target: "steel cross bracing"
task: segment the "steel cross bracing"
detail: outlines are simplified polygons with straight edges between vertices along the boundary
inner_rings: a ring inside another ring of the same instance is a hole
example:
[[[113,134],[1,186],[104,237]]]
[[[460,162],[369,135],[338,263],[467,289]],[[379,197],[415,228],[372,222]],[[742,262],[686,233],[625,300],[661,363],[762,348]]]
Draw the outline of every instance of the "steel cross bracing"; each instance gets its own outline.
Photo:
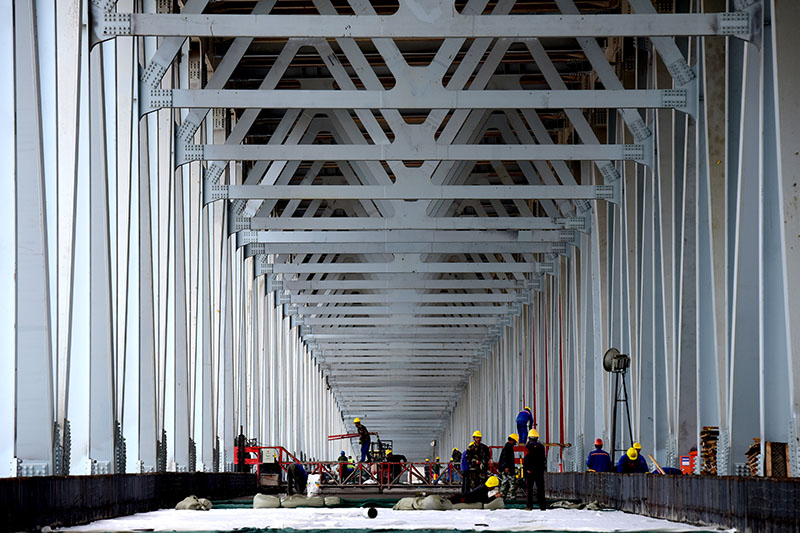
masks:
[[[5,57],[13,73],[0,88],[0,104],[15,132],[5,143],[4,223],[3,289],[14,304],[0,313],[4,343],[1,422],[0,459],[12,475],[232,468],[233,437],[242,426],[247,436],[322,460],[339,454],[324,434],[346,433],[356,415],[410,458],[447,454],[480,428],[491,444],[503,441],[519,408],[531,404],[544,440],[574,443],[572,450],[548,455],[567,469],[582,469],[587,443],[610,434],[609,382],[597,359],[611,345],[632,356],[633,434],[665,466],[697,443],[697,427],[720,426],[719,472],[732,474],[751,438],[789,443],[791,457],[798,459],[796,401],[800,324],[796,201],[798,96],[796,56],[800,10],[790,2],[708,0],[687,13],[682,2],[644,0],[420,1],[370,3],[363,0],[156,1],[70,0],[46,3],[21,0],[2,12]]]

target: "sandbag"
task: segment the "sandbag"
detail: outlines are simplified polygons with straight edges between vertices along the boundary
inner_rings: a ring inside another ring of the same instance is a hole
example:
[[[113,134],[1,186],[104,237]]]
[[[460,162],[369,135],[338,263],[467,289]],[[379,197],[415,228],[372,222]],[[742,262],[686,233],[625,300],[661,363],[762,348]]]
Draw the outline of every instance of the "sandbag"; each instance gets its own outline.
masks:
[[[253,509],[262,509],[279,508],[281,505],[281,501],[277,496],[260,494],[255,494],[253,502]]]
[[[498,509],[504,509],[504,501],[502,497],[494,498],[490,503],[484,504],[483,508],[491,510]]]
[[[187,497],[178,503],[175,508],[177,510],[207,510],[211,508],[211,503],[204,499],[202,499],[209,503],[207,509],[205,506],[195,495],[192,495]]]
[[[325,497],[323,498],[324,504],[326,507],[336,507],[340,505],[341,505],[341,499],[338,497],[332,496],[328,496],[330,497]]]
[[[483,504],[479,502],[475,502],[473,503],[461,503],[453,504],[452,508],[455,509],[481,509],[483,508]]]
[[[452,503],[447,499],[439,495],[430,495],[415,503],[415,509],[426,510],[449,510],[453,508]]]
[[[607,508],[603,506],[597,501],[593,501],[583,507],[586,510],[592,510],[597,511],[604,510]]]
[[[213,505],[210,500],[209,500],[205,498],[198,498],[198,500],[203,507],[203,510],[208,510],[212,509]]]
[[[401,498],[392,508],[394,510],[415,510],[415,504],[416,498],[412,497]]]
[[[319,496],[309,497],[298,494],[296,495],[287,496],[281,499],[281,507],[287,508],[308,507],[324,507],[324,499]]]

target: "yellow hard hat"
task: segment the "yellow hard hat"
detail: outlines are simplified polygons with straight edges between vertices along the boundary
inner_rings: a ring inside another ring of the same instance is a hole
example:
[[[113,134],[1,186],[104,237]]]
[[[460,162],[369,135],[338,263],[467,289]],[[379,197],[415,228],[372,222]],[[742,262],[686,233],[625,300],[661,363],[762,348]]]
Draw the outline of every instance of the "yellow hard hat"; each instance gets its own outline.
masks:
[[[452,451],[458,451],[458,448],[454,447]]]
[[[514,441],[519,442],[519,435],[516,433],[511,433],[510,435],[509,433],[509,438],[513,439]]]
[[[387,455],[392,454],[392,450],[391,449],[387,449],[389,450],[386,450],[386,453]]]
[[[438,455],[436,458],[436,461],[439,461],[440,459],[440,458]]]
[[[480,431],[478,430],[476,430],[472,435],[473,438],[477,437],[482,438],[482,435]]]
[[[354,423],[360,423],[360,417],[359,419],[358,417],[354,419]]]
[[[642,448],[641,444],[638,442],[634,442],[632,447],[637,450],[637,452],[641,450]]]
[[[428,462],[431,460],[428,458],[426,458],[425,461]]]
[[[531,410],[532,409],[528,406],[526,406],[522,409],[526,410],[530,412]]]
[[[539,438],[539,432],[535,429],[531,429],[528,433],[528,438]]]
[[[485,485],[489,488],[493,488],[498,486],[499,484],[499,480],[497,476],[490,476],[485,483]]]
[[[638,454],[637,450],[633,447],[632,447],[627,450],[627,456],[630,460],[634,461],[638,459]]]

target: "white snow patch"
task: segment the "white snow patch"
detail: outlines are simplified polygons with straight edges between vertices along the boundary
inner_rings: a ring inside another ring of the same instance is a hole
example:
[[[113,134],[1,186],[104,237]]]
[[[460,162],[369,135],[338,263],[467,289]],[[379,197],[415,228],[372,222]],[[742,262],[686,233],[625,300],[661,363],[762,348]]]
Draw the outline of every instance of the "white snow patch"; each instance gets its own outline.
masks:
[[[593,532],[600,531],[633,532],[651,531],[676,532],[710,531],[684,524],[615,511],[596,511],[557,509],[527,511],[515,509],[494,510],[424,511],[397,511],[379,508],[377,518],[371,520],[363,515],[363,508],[308,509],[281,509],[213,509],[209,511],[191,511],[163,510],[98,521],[86,525],[69,528],[63,531],[129,531],[133,530],[224,531],[247,527],[260,528],[327,529],[359,528],[366,529],[443,529],[489,531],[494,530],[517,531],[574,531]]]

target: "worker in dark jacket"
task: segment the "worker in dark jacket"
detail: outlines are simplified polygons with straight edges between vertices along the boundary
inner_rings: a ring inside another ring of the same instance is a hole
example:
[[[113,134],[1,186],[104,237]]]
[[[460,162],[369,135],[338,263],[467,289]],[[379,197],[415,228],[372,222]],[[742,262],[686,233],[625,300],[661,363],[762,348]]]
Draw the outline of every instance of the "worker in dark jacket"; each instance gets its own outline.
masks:
[[[292,495],[296,492],[298,494],[305,494],[307,481],[308,476],[304,468],[298,463],[292,463],[287,468],[287,491],[288,495]]]
[[[518,444],[519,436],[515,433],[508,435],[508,439],[500,454],[498,462],[498,469],[500,481],[500,488],[503,498],[507,499],[512,492],[514,492],[515,486],[515,471],[514,448]]]
[[[598,438],[595,441],[595,449],[589,455],[586,463],[587,467],[590,472],[609,472],[612,468],[612,461],[610,455],[602,449],[603,445],[602,439]]]
[[[471,444],[466,452],[471,480],[470,481],[472,487],[478,487],[484,484],[489,476],[489,464],[491,457],[491,449],[481,442],[482,438],[481,432],[476,430],[473,434],[473,444]]]
[[[530,407],[526,406],[517,414],[516,420],[517,434],[523,438],[523,444],[527,437],[529,430],[533,428],[534,424],[531,409]]]
[[[546,459],[545,448],[539,441],[539,432],[535,429],[531,429],[528,434],[528,441],[526,445],[527,451],[523,464],[524,476],[527,495],[526,506],[527,511],[532,509],[533,495],[533,487],[535,483],[536,485],[538,504],[540,510],[546,510],[546,504],[544,488],[544,475],[546,471]]]
[[[635,448],[631,447],[627,450],[627,453],[621,457],[616,466],[617,473],[645,473],[648,471],[641,469],[641,464],[638,460],[638,453]]]
[[[500,496],[500,491],[498,490],[499,480],[496,476],[490,476],[485,483],[465,494],[452,494],[449,498],[452,503],[480,503],[485,504]]]
[[[354,423],[358,432],[359,438],[359,443],[361,446],[361,453],[360,462],[365,462],[370,460],[369,451],[370,444],[371,442],[371,438],[367,429],[361,422],[360,418],[355,418]]]
[[[395,483],[399,482],[398,478],[402,475],[402,469],[401,462],[407,462],[406,456],[399,454],[394,454],[392,450],[387,450],[386,455],[385,476],[388,476],[388,483]]]

